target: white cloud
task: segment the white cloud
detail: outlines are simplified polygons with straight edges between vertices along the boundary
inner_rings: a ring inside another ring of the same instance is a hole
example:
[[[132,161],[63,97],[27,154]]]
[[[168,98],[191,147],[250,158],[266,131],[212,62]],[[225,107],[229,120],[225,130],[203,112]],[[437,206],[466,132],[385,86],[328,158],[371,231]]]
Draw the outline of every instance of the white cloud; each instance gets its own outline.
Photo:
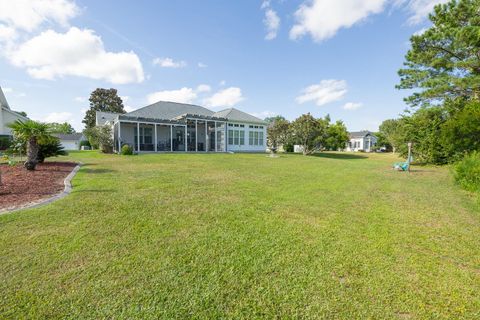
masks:
[[[28,73],[35,78],[52,80],[59,77],[70,76],[76,76],[108,81],[115,84],[123,84],[135,82],[142,82],[144,78],[143,68],[137,55],[133,52],[109,52],[105,50],[102,40],[93,30],[83,29],[72,27],[65,33],[58,33],[52,30],[46,31],[22,44],[7,54],[11,62],[16,66],[26,68]]]
[[[348,110],[356,110],[362,107],[364,105],[361,103],[357,103],[350,102],[346,103],[343,107],[343,109]]]
[[[242,95],[241,89],[237,87],[230,87],[219,91],[210,97],[204,100],[205,104],[210,107],[232,107],[245,99]]]
[[[261,119],[264,119],[268,117],[273,117],[277,115],[278,115],[278,113],[267,110],[260,112],[258,112],[250,113],[254,116]]]
[[[73,121],[73,114],[69,112],[53,112],[46,115],[46,116],[41,119],[38,119],[41,121],[50,123],[53,122],[61,123],[65,122],[69,122]]]
[[[131,98],[128,96],[120,96],[120,98],[121,98],[123,103],[125,103]]]
[[[349,28],[358,23],[366,19],[369,15],[379,13],[383,11],[386,0],[337,0],[333,1],[323,0],[311,0],[300,5],[295,14],[296,24],[290,29],[290,39],[298,39],[307,34],[310,34],[314,40],[318,42],[333,37],[340,28]]]
[[[423,28],[415,32],[414,33],[413,35],[417,36],[422,35],[426,31],[429,29],[425,27],[426,28]]]
[[[200,62],[198,62],[197,66],[200,68],[206,68],[209,66],[207,64]]]
[[[147,99],[148,103],[154,103],[160,101],[168,101],[182,103],[193,103],[197,96],[196,92],[191,88],[184,87],[177,90],[168,90],[155,92],[147,95]]]
[[[153,60],[153,64],[161,67],[168,68],[182,68],[187,66],[187,63],[184,61],[175,61],[171,58],[156,58]]]
[[[79,102],[82,103],[87,101],[88,99],[85,97],[77,96],[79,97],[75,97],[74,100],[75,102]]]
[[[8,93],[13,91],[13,89],[8,87],[4,87],[6,88],[2,88],[2,90],[4,93]]]
[[[219,83],[220,86],[225,86],[226,85],[226,81],[225,80],[221,80]]]
[[[196,90],[198,93],[207,92],[211,91],[211,87],[208,85],[204,84],[200,84],[197,88]]]
[[[0,21],[15,29],[20,29],[28,32],[32,32],[44,23],[57,23],[63,26],[68,25],[68,21],[79,13],[80,11],[74,1],[64,0],[0,0]]]
[[[315,84],[308,87],[302,90],[302,94],[296,98],[296,102],[300,104],[307,102],[314,101],[318,107],[341,99],[342,99],[347,92],[347,84],[345,80],[322,80],[319,84]]]
[[[278,30],[280,26],[280,19],[275,11],[269,8],[265,12],[265,17],[263,21],[267,31],[267,33],[265,37],[266,40],[271,40],[276,38],[277,36]]]
[[[17,34],[14,28],[4,25],[0,24],[0,42],[6,42],[14,40]]]
[[[265,9],[269,7],[270,7],[270,0],[265,0],[263,1],[262,2],[261,9]]]
[[[445,3],[451,0],[395,0],[395,6],[404,6],[410,15],[410,16],[406,22],[412,25],[418,24],[424,21],[433,10],[434,6],[441,3]]]
[[[127,113],[129,112],[131,112],[137,109],[128,105],[126,105],[125,104],[124,109]]]

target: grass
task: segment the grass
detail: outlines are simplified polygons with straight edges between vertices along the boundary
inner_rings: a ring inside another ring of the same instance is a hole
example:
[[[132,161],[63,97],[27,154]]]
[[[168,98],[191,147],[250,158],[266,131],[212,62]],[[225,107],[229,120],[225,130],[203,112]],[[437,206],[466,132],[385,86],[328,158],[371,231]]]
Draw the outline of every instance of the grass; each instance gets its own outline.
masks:
[[[455,186],[447,168],[420,167],[410,174],[392,171],[390,165],[398,159],[386,154],[343,154],[329,153],[311,157],[288,155],[272,158],[257,154],[175,154],[131,156],[103,155],[93,152],[77,152],[68,158],[85,163],[73,182],[75,191],[69,196],[46,207],[0,216],[0,318],[113,318],[120,319],[143,318],[252,318],[425,319],[480,318],[480,207],[471,195]]]

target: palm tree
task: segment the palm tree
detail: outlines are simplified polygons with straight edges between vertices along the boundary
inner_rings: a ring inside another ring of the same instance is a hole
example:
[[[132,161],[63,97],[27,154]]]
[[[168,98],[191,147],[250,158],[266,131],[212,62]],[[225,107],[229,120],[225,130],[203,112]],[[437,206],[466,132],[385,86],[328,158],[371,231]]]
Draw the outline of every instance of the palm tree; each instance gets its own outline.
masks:
[[[37,159],[39,148],[39,142],[40,142],[51,137],[50,128],[47,124],[38,122],[31,120],[24,121],[18,120],[13,123],[8,125],[12,130],[14,136],[22,142],[26,143],[27,149],[27,159],[24,165],[27,170],[35,170],[37,163]]]

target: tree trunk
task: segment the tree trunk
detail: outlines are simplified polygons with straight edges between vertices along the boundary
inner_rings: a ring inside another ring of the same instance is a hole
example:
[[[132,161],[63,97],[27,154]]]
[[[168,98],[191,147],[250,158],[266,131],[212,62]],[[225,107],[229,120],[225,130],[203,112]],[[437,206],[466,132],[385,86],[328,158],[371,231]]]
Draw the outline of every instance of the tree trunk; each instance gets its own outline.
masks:
[[[28,140],[27,147],[27,159],[24,165],[27,170],[35,170],[35,168],[37,164],[37,159],[39,148],[38,143],[36,137],[33,137]]]

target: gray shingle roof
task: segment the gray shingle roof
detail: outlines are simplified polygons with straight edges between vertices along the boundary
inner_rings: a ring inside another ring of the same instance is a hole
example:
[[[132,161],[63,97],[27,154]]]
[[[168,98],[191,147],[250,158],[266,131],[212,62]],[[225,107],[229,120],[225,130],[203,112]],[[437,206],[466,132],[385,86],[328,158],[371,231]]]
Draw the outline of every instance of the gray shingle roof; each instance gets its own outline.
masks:
[[[163,101],[160,101],[155,103],[139,109],[133,111],[126,114],[126,116],[146,118],[169,120],[176,118],[185,114],[204,116],[213,116],[214,112],[203,107],[195,105],[179,103]]]
[[[65,140],[78,141],[85,137],[84,136],[83,133],[75,133],[71,134],[53,134],[53,135],[61,140]]]
[[[9,105],[3,92],[1,86],[0,88],[0,107],[3,107],[7,109],[10,109]]]
[[[364,131],[353,132],[349,132],[350,139],[351,138],[360,138],[364,137],[368,135],[373,135],[373,133],[367,130],[362,130]]]
[[[249,114],[234,108],[230,108],[215,113],[214,116],[228,119],[230,121],[246,122],[251,123],[267,124],[267,122]]]
[[[267,124],[268,123],[258,118],[234,108],[226,109],[218,112],[214,112],[204,107],[196,105],[172,102],[164,101],[160,101],[125,114],[118,114],[99,112],[96,113],[96,117],[97,125],[102,125],[106,122],[117,118],[127,120],[160,120],[172,122],[184,121],[184,117],[209,120],[232,121],[263,124]]]

